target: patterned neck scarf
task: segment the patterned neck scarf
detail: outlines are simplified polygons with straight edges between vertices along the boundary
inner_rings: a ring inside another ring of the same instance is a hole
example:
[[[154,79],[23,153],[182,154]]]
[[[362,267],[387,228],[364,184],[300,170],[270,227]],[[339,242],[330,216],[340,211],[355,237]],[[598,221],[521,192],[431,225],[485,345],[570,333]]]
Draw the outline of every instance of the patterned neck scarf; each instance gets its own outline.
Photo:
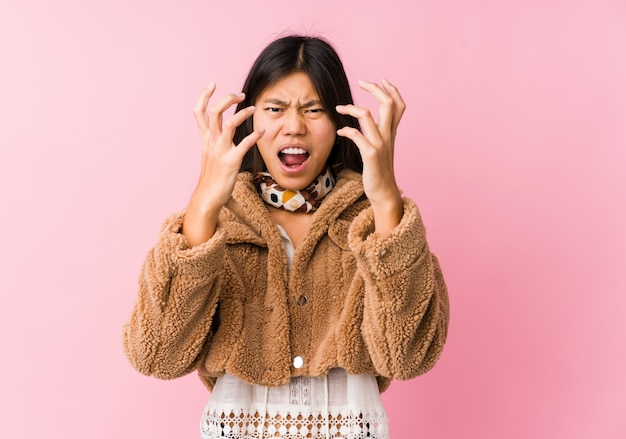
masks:
[[[308,213],[317,210],[325,196],[333,189],[335,182],[329,166],[307,187],[297,191],[285,189],[278,185],[270,174],[266,172],[261,172],[255,177],[254,181],[258,183],[258,188],[261,198],[268,204],[272,206],[294,212],[304,212]]]

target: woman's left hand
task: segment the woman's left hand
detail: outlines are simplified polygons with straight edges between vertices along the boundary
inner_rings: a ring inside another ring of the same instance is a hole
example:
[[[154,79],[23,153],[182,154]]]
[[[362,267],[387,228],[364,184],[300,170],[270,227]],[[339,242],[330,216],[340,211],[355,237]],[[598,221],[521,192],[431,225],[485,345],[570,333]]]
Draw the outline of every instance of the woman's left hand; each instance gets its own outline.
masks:
[[[372,94],[379,103],[379,119],[377,123],[368,109],[352,105],[340,105],[336,107],[338,113],[355,117],[359,120],[363,132],[351,127],[344,127],[336,131],[338,135],[351,139],[359,149],[363,160],[363,181],[365,193],[371,203],[376,223],[376,231],[380,233],[387,233],[400,223],[403,212],[401,196],[395,180],[394,165],[394,143],[399,123],[406,106],[397,88],[383,78],[382,85],[364,81],[359,81],[359,86],[364,90]]]

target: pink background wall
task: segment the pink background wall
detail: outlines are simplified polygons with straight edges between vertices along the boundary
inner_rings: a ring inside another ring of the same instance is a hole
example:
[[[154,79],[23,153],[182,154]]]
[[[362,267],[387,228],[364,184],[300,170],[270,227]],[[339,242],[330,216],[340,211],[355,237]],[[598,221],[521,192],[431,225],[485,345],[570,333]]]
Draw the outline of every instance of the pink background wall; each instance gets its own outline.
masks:
[[[168,383],[144,377],[131,369],[121,351],[120,331],[133,302],[139,266],[165,215],[186,205],[198,173],[199,142],[191,112],[199,91],[212,79],[222,93],[238,90],[254,57],[263,46],[285,29],[325,34],[339,48],[351,80],[389,78],[399,86],[409,106],[398,137],[397,170],[402,188],[419,202],[428,227],[431,246],[440,257],[450,289],[452,317],[448,344],[439,364],[431,373],[407,383],[395,383],[384,396],[391,417],[393,438],[626,438],[626,232],[626,3],[621,0],[473,1],[454,0],[380,1],[143,1],[2,0],[0,11],[0,175],[2,250],[0,258],[0,438],[197,438],[200,413],[209,395],[194,375]],[[358,102],[371,107],[372,99],[357,93]]]

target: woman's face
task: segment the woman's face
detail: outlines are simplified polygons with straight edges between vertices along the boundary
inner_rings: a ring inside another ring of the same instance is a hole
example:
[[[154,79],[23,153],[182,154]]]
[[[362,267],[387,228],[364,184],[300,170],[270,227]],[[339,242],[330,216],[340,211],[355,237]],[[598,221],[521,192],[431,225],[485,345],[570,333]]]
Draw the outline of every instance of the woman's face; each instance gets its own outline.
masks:
[[[289,75],[272,85],[261,94],[256,101],[253,122],[254,130],[265,129],[265,133],[256,143],[269,172],[280,186],[286,189],[298,190],[306,187],[321,173],[325,166],[336,139],[336,127],[322,105],[308,76],[300,71]]]

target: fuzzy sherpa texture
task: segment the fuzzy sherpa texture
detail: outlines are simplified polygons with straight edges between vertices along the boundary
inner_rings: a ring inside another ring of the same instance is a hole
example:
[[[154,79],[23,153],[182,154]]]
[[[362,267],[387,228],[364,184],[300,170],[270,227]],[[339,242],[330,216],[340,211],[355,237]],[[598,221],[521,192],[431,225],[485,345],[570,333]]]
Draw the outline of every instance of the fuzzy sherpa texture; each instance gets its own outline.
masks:
[[[437,259],[429,250],[419,212],[413,200],[404,199],[404,217],[394,230],[383,236],[375,233],[373,213],[365,196],[360,174],[345,170],[339,173],[336,186],[315,213],[303,241],[297,248],[289,273],[279,230],[256,191],[249,173],[240,173],[230,202],[222,209],[216,233],[209,241],[190,249],[181,232],[185,212],[174,214],[165,221],[157,243],[147,256],[140,276],[138,299],[123,332],[124,349],[132,365],[142,373],[164,379],[172,379],[197,370],[203,382],[212,390],[216,377],[226,372],[250,383],[271,386],[286,384],[292,376],[319,376],[338,366],[353,374],[368,373],[377,377],[380,390],[384,392],[392,379],[409,379],[428,371],[440,356],[447,334],[449,311],[447,291]],[[304,367],[294,368],[293,359],[296,355],[304,358]]]

